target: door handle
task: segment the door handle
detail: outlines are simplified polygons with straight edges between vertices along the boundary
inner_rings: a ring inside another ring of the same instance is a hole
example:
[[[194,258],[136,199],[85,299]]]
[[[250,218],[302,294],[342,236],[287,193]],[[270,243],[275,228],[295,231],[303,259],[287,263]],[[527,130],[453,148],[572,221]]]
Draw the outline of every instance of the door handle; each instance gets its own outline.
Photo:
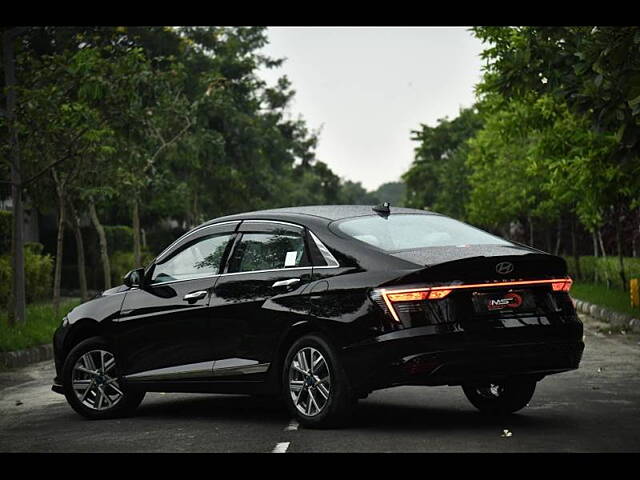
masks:
[[[186,301],[193,302],[200,299],[204,298],[207,294],[207,291],[203,290],[199,291],[197,291],[186,294],[183,298]]]
[[[297,283],[300,282],[300,278],[292,278],[290,279],[277,281],[272,284],[272,288],[283,287],[287,287]]]

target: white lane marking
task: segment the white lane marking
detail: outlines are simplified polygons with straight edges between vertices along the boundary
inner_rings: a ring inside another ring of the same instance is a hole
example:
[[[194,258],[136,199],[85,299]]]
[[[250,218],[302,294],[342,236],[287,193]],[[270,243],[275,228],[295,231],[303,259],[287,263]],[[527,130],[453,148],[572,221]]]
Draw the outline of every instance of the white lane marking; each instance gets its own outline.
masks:
[[[290,442],[280,442],[282,443],[278,443],[273,450],[272,453],[286,453],[287,450],[290,444]]]
[[[291,420],[287,427],[285,427],[284,431],[294,431],[298,429],[299,425],[297,421],[295,420]]]

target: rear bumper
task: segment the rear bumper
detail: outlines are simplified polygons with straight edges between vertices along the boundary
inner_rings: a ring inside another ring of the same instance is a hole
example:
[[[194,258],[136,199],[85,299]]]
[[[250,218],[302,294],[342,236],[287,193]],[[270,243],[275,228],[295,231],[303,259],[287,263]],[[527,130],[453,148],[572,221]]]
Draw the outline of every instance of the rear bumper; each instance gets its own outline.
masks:
[[[526,375],[539,379],[550,374],[577,369],[583,355],[582,323],[577,321],[563,324],[468,333],[458,325],[438,325],[406,329],[379,336],[371,340],[343,349],[343,358],[353,385],[359,391],[369,391],[396,385],[456,385],[476,381],[497,380],[509,377]]]

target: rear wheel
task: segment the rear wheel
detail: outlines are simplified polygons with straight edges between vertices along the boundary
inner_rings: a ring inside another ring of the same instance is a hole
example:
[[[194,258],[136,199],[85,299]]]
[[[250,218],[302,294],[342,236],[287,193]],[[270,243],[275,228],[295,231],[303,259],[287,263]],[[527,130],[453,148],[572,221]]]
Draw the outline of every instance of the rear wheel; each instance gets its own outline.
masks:
[[[309,334],[299,339],[291,346],[285,359],[283,371],[283,397],[291,413],[303,426],[311,428],[328,428],[341,426],[345,423],[353,409],[357,400],[353,396],[348,378],[341,365],[335,351],[328,341],[318,334]]]
[[[515,412],[525,407],[531,399],[534,393],[536,385],[536,381],[528,379],[512,379],[497,383],[490,383],[467,385],[463,385],[463,391],[470,402],[479,410],[484,413],[491,414],[507,414]]]
[[[125,416],[133,412],[143,399],[145,392],[131,389],[125,386],[119,378],[114,350],[103,337],[92,337],[82,342],[72,349],[65,361],[63,369],[63,388],[67,401],[76,412],[89,419],[101,419]]]

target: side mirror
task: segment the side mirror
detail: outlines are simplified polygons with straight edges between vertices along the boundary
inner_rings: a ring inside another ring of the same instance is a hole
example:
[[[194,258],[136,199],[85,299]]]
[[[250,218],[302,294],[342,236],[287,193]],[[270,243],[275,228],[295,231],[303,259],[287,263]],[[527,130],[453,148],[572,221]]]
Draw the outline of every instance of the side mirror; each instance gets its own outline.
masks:
[[[129,271],[124,277],[124,284],[128,287],[141,287],[143,282],[144,274],[144,268],[140,268]]]

